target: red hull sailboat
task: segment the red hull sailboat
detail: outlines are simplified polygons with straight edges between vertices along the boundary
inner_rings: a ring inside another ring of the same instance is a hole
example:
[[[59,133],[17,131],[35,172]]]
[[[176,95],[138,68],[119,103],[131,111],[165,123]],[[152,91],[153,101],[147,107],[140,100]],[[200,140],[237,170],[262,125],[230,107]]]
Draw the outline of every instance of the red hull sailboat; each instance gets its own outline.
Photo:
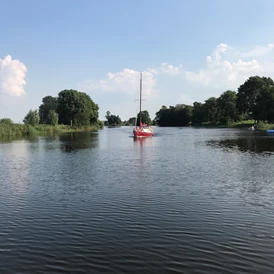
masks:
[[[142,100],[142,74],[141,72],[140,79],[140,99],[139,97],[140,104],[139,121],[139,125],[137,125],[138,118],[138,114],[136,120],[136,125],[134,129],[133,128],[133,133],[135,138],[148,137],[152,136],[153,131],[152,128],[153,127],[148,126],[144,123],[142,123],[142,116],[141,118],[142,110],[142,104],[141,106]]]

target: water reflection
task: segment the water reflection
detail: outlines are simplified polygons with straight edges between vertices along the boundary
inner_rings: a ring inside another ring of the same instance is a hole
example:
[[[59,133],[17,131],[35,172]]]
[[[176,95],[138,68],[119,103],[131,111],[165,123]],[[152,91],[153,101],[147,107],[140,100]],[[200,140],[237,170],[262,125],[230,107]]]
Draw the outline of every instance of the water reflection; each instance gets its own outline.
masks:
[[[251,152],[258,153],[273,153],[274,151],[274,138],[269,137],[265,136],[247,136],[247,137],[232,139],[219,140],[209,141],[208,144],[213,147],[217,147],[225,149],[229,151]]]
[[[39,137],[37,143],[24,140],[6,144],[0,144],[0,240],[2,249],[0,264],[1,273],[168,273],[273,273],[274,219],[273,210],[274,206],[273,163],[271,157],[262,157],[258,154],[241,153],[237,151],[256,150],[270,142],[265,149],[272,149],[272,139],[253,132],[225,129],[192,129],[162,128],[158,130],[160,134],[151,138],[135,139],[129,137],[131,132],[129,128],[107,129],[94,133],[78,133]]]
[[[29,177],[30,167],[30,156],[29,143],[25,141],[15,142],[10,144],[8,150],[9,154],[4,158],[0,158],[1,168],[2,166],[2,171],[5,175],[5,182],[12,182],[9,187],[16,193],[21,193],[21,194],[26,192],[26,185]],[[5,153],[5,150],[2,151]]]
[[[98,133],[69,133],[67,134],[63,134],[59,136],[60,147],[62,151],[66,152],[70,152],[81,149],[85,149],[98,147],[99,141],[98,137]]]
[[[40,138],[36,135],[32,135],[28,136],[0,136],[0,144],[3,143],[3,144],[7,143],[11,143],[15,141],[19,141],[26,140],[32,142],[36,141]]]
[[[134,138],[134,145],[142,147],[145,146],[151,146],[152,144],[152,137],[146,137],[142,138]]]

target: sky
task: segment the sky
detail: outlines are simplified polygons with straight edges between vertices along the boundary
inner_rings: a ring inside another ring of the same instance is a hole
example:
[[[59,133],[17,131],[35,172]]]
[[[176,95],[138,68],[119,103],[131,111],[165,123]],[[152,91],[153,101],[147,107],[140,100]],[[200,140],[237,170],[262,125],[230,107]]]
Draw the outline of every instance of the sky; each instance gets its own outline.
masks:
[[[168,107],[178,104],[192,105],[195,101],[202,102],[212,96],[217,97],[228,89],[235,91],[248,77],[256,75],[274,78],[274,40],[273,36],[274,22],[273,12],[274,8],[274,0],[232,0],[228,1],[220,0],[141,0],[137,1],[119,0],[46,0],[12,0],[6,1],[2,0],[0,22],[0,118],[11,118],[15,123],[21,122],[30,109],[38,109],[42,102],[42,98],[49,95],[57,97],[59,92],[65,89],[74,89],[87,93],[95,103],[99,105],[99,119],[104,120],[107,111],[120,116],[123,121],[136,116],[140,73],[143,72],[143,109],[147,109],[152,119],[157,111],[164,105]]]

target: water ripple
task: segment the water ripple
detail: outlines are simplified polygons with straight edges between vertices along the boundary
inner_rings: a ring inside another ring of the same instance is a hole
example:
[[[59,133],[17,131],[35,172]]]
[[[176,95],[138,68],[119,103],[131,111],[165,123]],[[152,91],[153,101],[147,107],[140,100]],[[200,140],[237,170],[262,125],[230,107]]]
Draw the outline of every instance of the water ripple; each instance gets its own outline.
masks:
[[[272,139],[263,144],[266,139],[262,136],[252,136],[245,132],[229,129],[213,130],[185,128],[177,129],[159,129],[158,135],[146,142],[134,142],[132,138],[128,138],[127,128],[118,129],[105,129],[96,135],[84,134],[68,135],[61,137],[38,138],[31,140],[19,140],[13,143],[0,144],[0,273],[273,273],[274,263],[274,218],[272,212],[274,204],[273,166],[272,155],[263,153],[272,150]]]

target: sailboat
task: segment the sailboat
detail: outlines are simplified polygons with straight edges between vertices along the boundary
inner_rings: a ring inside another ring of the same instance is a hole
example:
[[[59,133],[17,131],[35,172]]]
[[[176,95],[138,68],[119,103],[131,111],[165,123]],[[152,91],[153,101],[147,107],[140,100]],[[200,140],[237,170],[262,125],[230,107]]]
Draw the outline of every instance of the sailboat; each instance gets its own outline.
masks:
[[[140,75],[140,96],[139,101],[140,107],[139,112],[140,114],[139,125],[137,125],[138,117],[138,113],[136,119],[136,124],[134,130],[133,128],[133,133],[135,138],[148,137],[152,136],[153,131],[151,126],[146,125],[148,124],[142,123],[142,72]]]

